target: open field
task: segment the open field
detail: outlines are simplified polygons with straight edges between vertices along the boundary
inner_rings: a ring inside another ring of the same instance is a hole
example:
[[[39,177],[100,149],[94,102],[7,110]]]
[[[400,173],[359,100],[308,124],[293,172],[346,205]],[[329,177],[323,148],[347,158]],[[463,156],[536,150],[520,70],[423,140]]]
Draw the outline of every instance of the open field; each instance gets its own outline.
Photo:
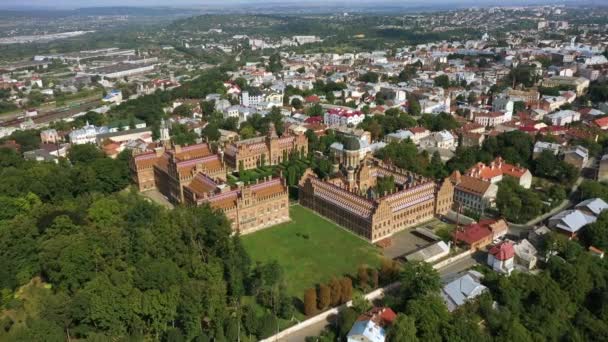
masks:
[[[254,261],[266,261],[276,260],[284,269],[289,294],[301,298],[306,289],[320,283],[328,282],[333,276],[355,275],[360,264],[367,264],[375,267],[379,266],[381,258],[381,251],[376,247],[303,207],[298,205],[290,207],[291,222],[282,224],[242,237],[244,246]]]

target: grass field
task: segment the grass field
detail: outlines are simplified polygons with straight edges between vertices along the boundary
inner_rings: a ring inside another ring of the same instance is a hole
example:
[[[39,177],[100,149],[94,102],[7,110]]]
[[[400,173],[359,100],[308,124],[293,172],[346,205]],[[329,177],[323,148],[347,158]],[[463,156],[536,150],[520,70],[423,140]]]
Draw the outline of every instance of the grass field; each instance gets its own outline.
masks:
[[[254,261],[266,262],[276,260],[284,269],[289,294],[301,299],[306,289],[320,283],[326,283],[334,276],[339,277],[347,274],[355,275],[359,265],[364,264],[376,267],[381,263],[381,253],[378,248],[319,216],[305,208],[298,205],[290,207],[291,222],[279,225],[242,237],[244,246]]]

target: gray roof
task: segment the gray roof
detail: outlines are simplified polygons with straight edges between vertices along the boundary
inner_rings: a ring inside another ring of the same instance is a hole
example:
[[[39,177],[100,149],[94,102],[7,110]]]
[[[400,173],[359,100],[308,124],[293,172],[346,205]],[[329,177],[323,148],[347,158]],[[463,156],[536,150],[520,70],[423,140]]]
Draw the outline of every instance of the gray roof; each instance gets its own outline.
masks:
[[[463,305],[466,301],[474,298],[482,294],[487,291],[487,287],[486,287],[480,283],[481,274],[474,271],[470,271],[461,277],[445,285],[442,290],[442,296],[448,307],[448,311],[453,311],[459,306]]]
[[[582,208],[586,209],[591,212],[595,215],[597,216],[603,211],[607,209],[608,209],[608,204],[603,200],[599,198],[591,198],[593,199],[588,199],[576,205],[576,208]]]
[[[574,233],[576,232],[586,225],[595,222],[596,218],[592,215],[588,215],[579,210],[567,210],[557,214],[549,219],[550,225],[569,232]]]

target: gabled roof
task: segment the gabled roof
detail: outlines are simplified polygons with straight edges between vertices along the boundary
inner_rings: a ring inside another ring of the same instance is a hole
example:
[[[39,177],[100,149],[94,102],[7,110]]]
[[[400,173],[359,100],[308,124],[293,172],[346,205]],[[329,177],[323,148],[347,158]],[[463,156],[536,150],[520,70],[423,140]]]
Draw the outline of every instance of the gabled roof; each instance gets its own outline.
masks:
[[[474,271],[470,271],[461,277],[445,285],[442,290],[442,296],[446,302],[450,311],[452,311],[459,306],[464,304],[466,301],[474,298],[482,294],[487,291],[487,287],[481,284],[479,280],[482,276],[482,275]]]
[[[603,211],[607,209],[608,209],[608,204],[603,200],[599,198],[592,198],[586,200],[582,202],[577,205],[576,206],[577,209],[585,209],[597,216]]]
[[[597,220],[594,216],[586,214],[579,210],[566,210],[550,218],[549,221],[556,227],[571,233],[575,233],[576,232],[586,225],[594,222]]]
[[[456,241],[460,241],[464,242],[469,245],[471,245],[479,241],[487,238],[493,236],[491,229],[486,225],[476,223],[463,227],[463,230],[458,230],[454,233],[454,237]]]
[[[494,257],[495,258],[502,261],[507,260],[513,258],[515,254],[514,252],[514,248],[513,244],[509,241],[506,241],[499,244],[495,245],[489,250],[489,254],[493,255]]]
[[[492,186],[492,183],[479,179],[468,176],[460,176],[460,182],[456,185],[456,189],[479,196],[485,195],[488,190],[488,188]]]

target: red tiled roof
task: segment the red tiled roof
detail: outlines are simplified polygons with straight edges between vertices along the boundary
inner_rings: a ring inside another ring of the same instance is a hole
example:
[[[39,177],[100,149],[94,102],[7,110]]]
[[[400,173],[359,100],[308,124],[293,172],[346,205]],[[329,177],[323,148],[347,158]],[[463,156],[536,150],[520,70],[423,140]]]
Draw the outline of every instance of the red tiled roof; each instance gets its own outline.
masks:
[[[312,124],[316,123],[320,123],[323,122],[323,118],[319,116],[308,117],[304,122],[307,123]]]
[[[495,258],[502,261],[507,260],[513,258],[515,254],[513,245],[510,241],[506,241],[506,242],[501,243],[494,246],[489,250],[489,254],[493,255]]]
[[[605,118],[602,118],[594,120],[594,123],[599,127],[607,127],[608,125],[608,117],[603,117]]]
[[[363,314],[358,317],[357,321],[366,321],[370,320],[382,327],[385,327],[391,325],[398,315],[390,308],[386,307],[376,307]]]
[[[471,245],[477,242],[487,238],[492,235],[492,231],[487,227],[489,226],[476,223],[478,224],[472,224],[464,227],[463,230],[458,230],[454,233],[454,237],[456,241],[461,241],[467,244]]]

